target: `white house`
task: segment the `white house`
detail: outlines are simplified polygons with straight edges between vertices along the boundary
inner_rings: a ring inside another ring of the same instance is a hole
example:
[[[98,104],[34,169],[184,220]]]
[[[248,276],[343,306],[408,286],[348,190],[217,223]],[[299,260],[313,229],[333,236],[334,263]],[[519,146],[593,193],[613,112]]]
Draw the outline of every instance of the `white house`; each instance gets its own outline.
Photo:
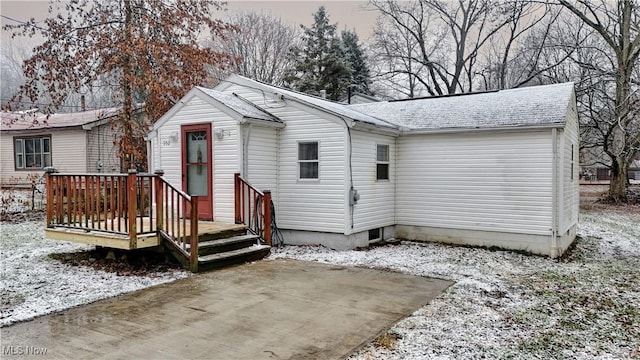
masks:
[[[215,89],[194,88],[155,124],[148,135],[150,150],[150,170],[164,169],[166,179],[190,193],[201,195],[201,217],[230,222],[234,220],[234,173],[238,172],[255,187],[272,190],[277,224],[288,244],[320,244],[339,249],[367,246],[370,241],[392,238],[447,242],[522,250],[556,257],[566,250],[574,239],[578,213],[578,126],[573,83],[465,95],[352,105],[341,104],[283,89],[234,75],[220,83]]]
[[[51,166],[62,172],[75,173],[120,172],[121,164],[109,119],[117,114],[117,108],[102,109],[71,113],[56,113],[48,116],[40,113],[18,113],[4,112],[0,113],[0,148],[1,152],[0,161],[1,177],[0,182],[3,186],[24,183],[29,175],[42,176],[44,167]]]

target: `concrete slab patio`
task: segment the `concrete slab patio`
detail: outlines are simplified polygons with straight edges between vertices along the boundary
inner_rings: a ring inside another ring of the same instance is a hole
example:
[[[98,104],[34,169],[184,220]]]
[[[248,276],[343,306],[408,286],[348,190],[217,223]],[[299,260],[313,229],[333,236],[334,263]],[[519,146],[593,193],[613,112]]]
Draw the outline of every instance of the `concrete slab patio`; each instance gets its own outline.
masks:
[[[190,278],[102,301],[0,329],[4,359],[14,358],[9,352],[18,353],[20,349],[46,349],[46,355],[36,358],[116,359],[328,359],[344,357],[420,307],[426,304],[453,283],[447,281],[361,268],[344,267],[292,260],[274,260],[253,263],[195,275]]]

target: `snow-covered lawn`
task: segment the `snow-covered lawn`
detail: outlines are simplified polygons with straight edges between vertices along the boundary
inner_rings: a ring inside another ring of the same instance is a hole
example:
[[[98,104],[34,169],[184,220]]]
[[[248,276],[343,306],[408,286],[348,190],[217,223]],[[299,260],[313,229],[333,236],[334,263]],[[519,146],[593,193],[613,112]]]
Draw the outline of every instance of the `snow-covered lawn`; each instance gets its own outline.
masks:
[[[581,215],[579,229],[580,238],[570,256],[559,261],[512,252],[407,242],[361,251],[334,251],[321,247],[286,247],[272,251],[271,259],[283,257],[337,264],[361,266],[453,280],[455,284],[433,301],[398,323],[376,341],[352,355],[352,359],[492,358],[640,358],[640,212],[629,212],[594,210]],[[180,278],[189,275],[181,271],[149,277],[120,276],[87,268],[65,265],[47,256],[51,253],[70,252],[90,248],[74,244],[45,240],[41,220],[17,223],[0,223],[0,262],[1,266],[0,289],[2,296],[0,326]]]
[[[159,284],[188,276],[187,271],[178,271],[163,273],[158,273],[153,276],[121,276],[87,267],[66,265],[47,256],[53,253],[73,252],[92,249],[92,246],[48,240],[44,239],[44,223],[40,220],[15,223],[0,222],[0,292],[1,296],[0,311],[0,327],[46,314]]]
[[[272,258],[282,257],[344,265],[351,265],[392,270],[416,275],[449,279],[457,282],[436,299],[393,327],[378,340],[400,338],[396,341],[376,341],[352,355],[350,359],[501,358],[583,358],[640,358],[640,218],[638,214],[599,211],[581,214],[579,229],[580,238],[569,257],[559,261],[511,252],[408,242],[362,251],[334,251],[321,247],[286,247],[273,253]]]

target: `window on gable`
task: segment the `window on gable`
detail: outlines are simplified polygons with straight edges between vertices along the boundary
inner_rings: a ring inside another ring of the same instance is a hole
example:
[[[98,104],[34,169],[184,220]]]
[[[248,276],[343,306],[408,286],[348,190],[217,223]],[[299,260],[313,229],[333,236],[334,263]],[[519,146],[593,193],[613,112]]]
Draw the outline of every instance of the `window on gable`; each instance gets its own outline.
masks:
[[[574,179],[574,163],[575,165],[574,156],[574,144],[571,144],[571,153],[570,172],[570,180],[573,181]]]
[[[377,146],[376,177],[377,180],[389,180],[389,145],[382,145],[378,144]]]
[[[298,142],[298,159],[299,175],[299,179],[319,179],[319,160],[318,141],[314,142]]]
[[[26,170],[35,169],[41,169],[48,166],[51,166],[51,140],[50,136],[43,136],[39,137],[34,137],[14,138],[14,154],[15,168],[18,170],[22,169]]]

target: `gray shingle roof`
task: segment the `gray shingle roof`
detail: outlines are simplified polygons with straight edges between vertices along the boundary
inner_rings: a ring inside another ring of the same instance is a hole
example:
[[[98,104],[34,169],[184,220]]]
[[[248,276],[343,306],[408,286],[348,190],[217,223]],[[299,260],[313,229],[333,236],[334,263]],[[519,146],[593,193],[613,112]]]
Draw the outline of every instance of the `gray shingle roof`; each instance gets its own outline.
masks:
[[[351,120],[376,126],[395,129],[397,127],[385,119],[376,118],[355,110],[344,104],[339,103],[317,97],[278,87],[250,79],[238,75],[234,75],[250,84],[255,84],[255,87],[263,87],[274,93],[281,94],[285,96],[313,106],[333,113]]]
[[[199,87],[197,88],[207,95],[235,111],[245,118],[269,121],[281,123],[281,120],[268,112],[232,94],[227,94],[216,90]]]
[[[116,115],[120,108],[112,107],[114,108],[108,108],[71,113],[55,113],[48,116],[38,112],[25,114],[6,112],[0,112],[0,119],[1,125],[0,127],[2,131],[12,131],[38,129],[47,129],[76,127],[89,124],[101,120],[109,118]]]
[[[403,101],[382,102],[365,104],[348,105],[352,109],[389,122],[409,130],[425,130],[444,129],[510,127],[563,124],[574,87],[573,83],[563,83],[561,84],[538,86],[456,96],[426,98]]]

